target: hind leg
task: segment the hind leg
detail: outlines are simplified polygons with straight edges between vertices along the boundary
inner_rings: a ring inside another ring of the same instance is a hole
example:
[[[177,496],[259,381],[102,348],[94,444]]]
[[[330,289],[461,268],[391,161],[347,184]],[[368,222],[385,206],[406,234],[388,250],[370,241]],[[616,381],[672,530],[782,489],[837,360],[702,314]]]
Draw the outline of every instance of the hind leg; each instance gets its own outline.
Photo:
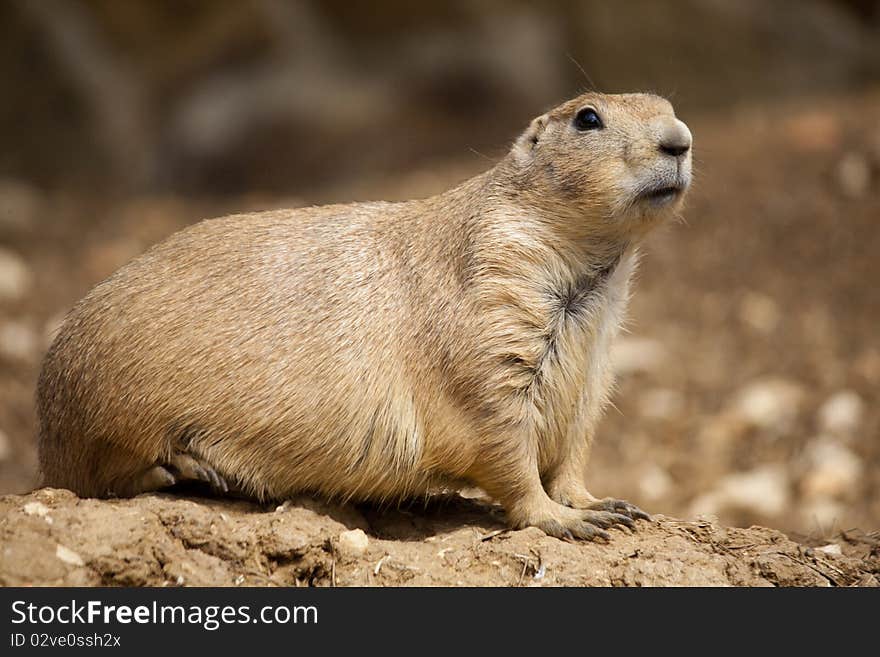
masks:
[[[216,472],[213,467],[202,460],[185,453],[175,453],[168,463],[156,464],[134,477],[124,489],[124,495],[129,496],[165,489],[178,484],[196,482],[208,484],[213,492],[217,494],[225,494],[229,492],[229,486],[225,479]]]

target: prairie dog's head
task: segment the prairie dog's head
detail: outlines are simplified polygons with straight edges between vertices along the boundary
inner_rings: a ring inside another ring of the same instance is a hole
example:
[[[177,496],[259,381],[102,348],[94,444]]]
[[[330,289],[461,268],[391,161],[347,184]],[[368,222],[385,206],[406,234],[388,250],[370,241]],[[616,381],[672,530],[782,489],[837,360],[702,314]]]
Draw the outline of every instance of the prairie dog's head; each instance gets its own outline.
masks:
[[[522,183],[524,193],[538,202],[540,196],[561,209],[565,208],[586,219],[594,219],[606,225],[627,231],[678,211],[691,180],[691,156],[692,136],[687,126],[676,118],[671,104],[663,98],[648,94],[611,95],[588,93],[571,100],[536,118],[514,144],[511,155],[517,179]]]

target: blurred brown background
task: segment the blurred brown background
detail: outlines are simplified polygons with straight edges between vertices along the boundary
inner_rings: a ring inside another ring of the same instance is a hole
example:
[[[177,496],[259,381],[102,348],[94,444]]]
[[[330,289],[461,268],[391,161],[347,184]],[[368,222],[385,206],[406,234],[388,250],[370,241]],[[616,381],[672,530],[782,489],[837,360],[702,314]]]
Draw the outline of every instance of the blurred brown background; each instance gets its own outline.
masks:
[[[880,292],[880,2],[869,0],[482,1],[437,3],[250,0],[6,0],[0,4],[0,458],[0,493],[29,491],[36,483],[33,392],[41,356],[65,311],[95,283],[169,233],[201,218],[244,209],[377,198],[398,199],[434,193],[491,165],[533,115],[591,86],[604,91],[650,90],[670,97],[694,132],[697,175],[684,226],[670,227],[651,239],[632,308],[630,330],[619,345],[620,388],[601,428],[590,476],[592,492],[627,497],[650,510],[686,517],[708,512],[736,525],[757,522],[805,534],[880,527],[880,339]]]

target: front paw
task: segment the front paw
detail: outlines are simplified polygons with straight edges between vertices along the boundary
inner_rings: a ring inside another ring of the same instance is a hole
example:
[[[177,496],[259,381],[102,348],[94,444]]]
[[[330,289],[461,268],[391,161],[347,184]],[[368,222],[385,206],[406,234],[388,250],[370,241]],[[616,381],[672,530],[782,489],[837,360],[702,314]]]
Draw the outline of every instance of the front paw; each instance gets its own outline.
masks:
[[[604,530],[614,528],[621,528],[634,529],[634,522],[630,517],[613,511],[586,509],[572,509],[563,507],[564,511],[545,518],[535,518],[530,524],[541,529],[548,535],[563,539],[597,540],[610,541],[610,535]]]

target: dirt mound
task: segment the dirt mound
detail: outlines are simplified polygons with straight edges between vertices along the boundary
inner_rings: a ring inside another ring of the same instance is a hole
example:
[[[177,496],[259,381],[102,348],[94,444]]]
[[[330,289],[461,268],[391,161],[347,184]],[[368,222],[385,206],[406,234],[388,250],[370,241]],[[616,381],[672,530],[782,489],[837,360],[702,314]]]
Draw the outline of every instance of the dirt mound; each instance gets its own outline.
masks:
[[[384,510],[326,505],[305,498],[270,507],[237,501],[150,495],[128,500],[83,500],[64,490],[42,489],[25,496],[0,497],[0,585],[86,585],[156,586],[177,585],[242,586],[478,585],[513,586],[580,585],[647,586],[661,585],[808,586],[880,585],[880,535],[840,535],[835,543],[815,548],[796,543],[777,531],[760,527],[744,529],[724,528],[710,521],[686,522],[658,515],[651,523],[641,522],[637,532],[614,531],[610,543],[570,543],[548,537],[536,529],[506,531],[500,509],[483,501],[454,496],[439,497],[411,509]]]

